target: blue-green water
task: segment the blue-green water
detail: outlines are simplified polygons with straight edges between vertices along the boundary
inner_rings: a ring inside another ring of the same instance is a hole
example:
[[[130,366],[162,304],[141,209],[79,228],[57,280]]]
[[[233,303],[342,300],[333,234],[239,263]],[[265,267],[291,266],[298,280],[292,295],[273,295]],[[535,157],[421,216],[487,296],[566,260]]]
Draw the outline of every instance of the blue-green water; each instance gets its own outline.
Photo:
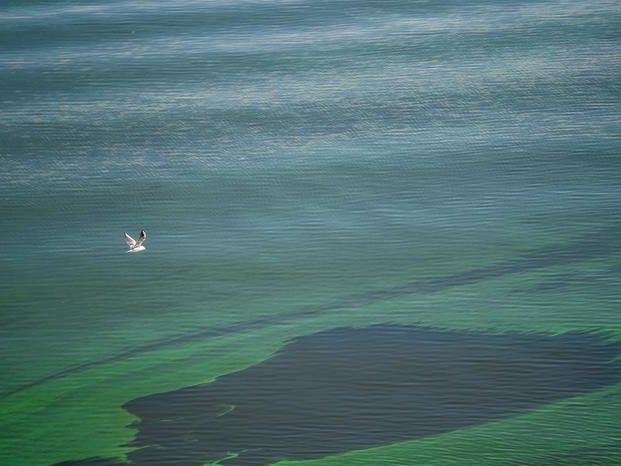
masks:
[[[290,338],[338,326],[395,323],[449,329],[553,333],[594,330],[620,340],[621,222],[621,9],[615,1],[282,1],[22,1],[5,1],[0,8],[0,397],[0,456],[2,464],[50,464],[62,460],[118,455],[119,438],[132,439],[121,405],[137,397],[194,384],[261,362]],[[591,431],[581,447],[620,456],[615,428],[594,410],[575,419]],[[141,227],[150,233],[145,254],[125,255],[122,232],[136,235]],[[403,458],[383,453],[372,464],[403,464]],[[561,459],[573,448],[550,439]],[[469,443],[455,445],[455,457],[464,460]],[[618,388],[611,404],[621,405]]]

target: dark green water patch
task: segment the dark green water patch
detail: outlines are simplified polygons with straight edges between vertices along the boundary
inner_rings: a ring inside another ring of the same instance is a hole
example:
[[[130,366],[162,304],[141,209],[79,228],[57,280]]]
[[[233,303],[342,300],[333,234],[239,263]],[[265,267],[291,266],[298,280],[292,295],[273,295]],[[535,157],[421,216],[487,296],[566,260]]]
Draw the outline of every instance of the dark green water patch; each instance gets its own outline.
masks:
[[[335,329],[296,339],[267,361],[242,371],[221,377],[214,382],[141,398],[129,402],[124,408],[139,417],[137,436],[132,446],[139,448],[129,455],[130,465],[200,465],[223,458],[222,464],[240,466],[267,465],[282,459],[308,459],[351,450],[372,447],[445,432],[519,414],[539,406],[616,383],[621,379],[621,363],[613,360],[621,351],[621,344],[609,342],[596,335],[575,333],[558,336],[448,332],[396,326],[374,326],[362,329]],[[63,465],[112,465],[121,463],[88,460]]]

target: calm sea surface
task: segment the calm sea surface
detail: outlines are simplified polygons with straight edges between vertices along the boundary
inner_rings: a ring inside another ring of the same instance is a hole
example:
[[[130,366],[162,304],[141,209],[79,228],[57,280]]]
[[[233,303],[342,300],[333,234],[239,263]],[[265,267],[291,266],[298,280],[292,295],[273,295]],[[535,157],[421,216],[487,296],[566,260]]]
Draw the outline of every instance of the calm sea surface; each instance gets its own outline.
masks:
[[[263,362],[292,339],[331,329],[386,324],[494,334],[551,334],[597,332],[612,341],[621,340],[621,11],[617,1],[204,0],[3,1],[0,12],[0,464],[43,465],[87,458],[122,458],[135,435],[135,417],[121,407],[138,398],[200,384]],[[620,458],[621,384],[577,397],[582,410],[570,408],[571,399],[475,431],[408,441],[340,458],[304,448],[280,459],[316,458],[312,465],[467,464],[567,464],[567,458],[593,465]],[[137,235],[142,227],[149,235],[145,254],[126,255],[122,234]],[[295,444],[311,432],[283,427],[281,433]],[[204,463],[232,460],[239,451],[223,451],[221,457],[204,457]],[[184,464],[183,457],[154,459],[151,464]],[[386,366],[395,355],[386,349]],[[386,413],[375,414],[384,426]]]

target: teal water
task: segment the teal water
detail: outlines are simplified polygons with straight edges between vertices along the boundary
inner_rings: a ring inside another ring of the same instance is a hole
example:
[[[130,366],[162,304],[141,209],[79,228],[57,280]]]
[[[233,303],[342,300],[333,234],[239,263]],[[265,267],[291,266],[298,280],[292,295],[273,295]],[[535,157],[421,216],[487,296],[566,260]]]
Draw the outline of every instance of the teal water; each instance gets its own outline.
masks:
[[[0,401],[4,420],[0,456],[6,464],[50,464],[63,460],[105,456],[120,443],[70,445],[80,432],[115,432],[128,423],[114,411],[133,398],[198,383],[267,358],[285,340],[338,325],[413,324],[436,328],[553,333],[594,330],[620,340],[619,293],[620,263],[621,135],[621,8],[613,1],[371,1],[250,0],[143,2],[123,1],[5,1],[0,8],[0,329]],[[124,255],[123,231],[136,235],[141,227],[150,233],[145,254]],[[240,340],[224,343],[217,356],[233,360],[221,369],[213,351],[192,349],[235,332]],[[614,439],[597,419],[591,419],[596,446],[610,452]],[[97,413],[81,423],[76,404],[97,399]],[[88,378],[113,382],[116,397],[95,391]],[[162,380],[155,381],[149,368],[161,363]],[[373,464],[398,464],[384,455]]]

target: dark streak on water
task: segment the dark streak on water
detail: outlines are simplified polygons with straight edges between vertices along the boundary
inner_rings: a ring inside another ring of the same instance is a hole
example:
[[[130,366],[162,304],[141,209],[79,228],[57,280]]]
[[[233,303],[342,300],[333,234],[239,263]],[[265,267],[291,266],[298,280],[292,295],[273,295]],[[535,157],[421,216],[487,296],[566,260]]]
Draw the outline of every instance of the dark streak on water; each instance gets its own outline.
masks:
[[[619,228],[616,224],[614,228],[602,229],[599,233],[574,243],[532,252],[515,261],[487,266],[450,276],[410,282],[390,288],[353,295],[343,300],[316,307],[299,309],[293,312],[264,317],[220,328],[210,328],[186,334],[170,339],[151,343],[105,358],[80,365],[49,375],[17,388],[0,396],[0,400],[32,387],[106,364],[122,360],[137,355],[206,338],[226,335],[274,324],[290,318],[306,317],[330,311],[369,305],[374,303],[407,295],[439,292],[452,287],[473,284],[484,280],[497,278],[507,275],[535,270],[571,262],[606,256],[616,253],[618,248],[610,243],[610,235]]]
[[[201,465],[237,452],[239,457],[226,460],[223,464],[239,466],[266,465],[282,459],[307,459],[350,450],[372,447],[444,432],[518,414],[545,404],[616,383],[621,378],[621,363],[612,360],[621,352],[621,344],[608,342],[594,334],[567,334],[555,337],[535,335],[446,332],[394,326],[375,326],[363,329],[336,329],[296,339],[267,361],[242,371],[221,377],[214,382],[141,398],[126,404],[126,409],[140,418],[138,434],[133,446],[140,448],[129,455],[130,465]],[[125,464],[102,459],[61,463],[66,466],[108,466]]]

